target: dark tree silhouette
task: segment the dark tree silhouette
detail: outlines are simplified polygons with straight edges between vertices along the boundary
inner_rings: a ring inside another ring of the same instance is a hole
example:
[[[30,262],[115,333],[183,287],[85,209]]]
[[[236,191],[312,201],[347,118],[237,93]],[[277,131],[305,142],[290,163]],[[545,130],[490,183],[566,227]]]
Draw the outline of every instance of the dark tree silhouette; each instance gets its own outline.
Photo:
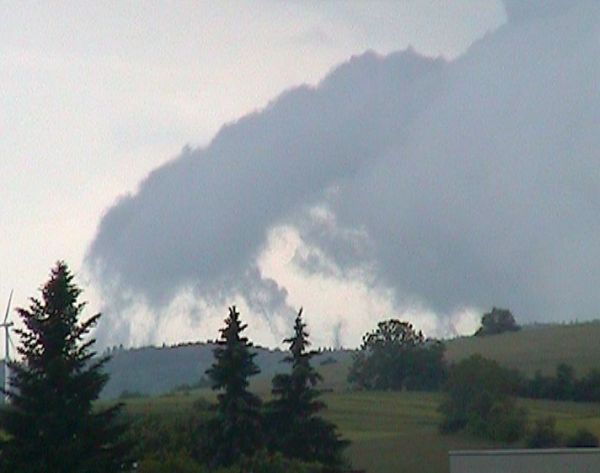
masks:
[[[336,431],[335,425],[323,419],[317,415],[326,405],[318,399],[321,393],[315,387],[322,378],[311,365],[311,359],[317,352],[307,350],[310,344],[305,324],[302,320],[302,308],[296,317],[293,336],[283,341],[289,345],[290,355],[283,360],[291,365],[291,372],[287,374],[279,374],[274,377],[272,383],[272,392],[274,399],[267,407],[267,422],[269,426],[269,442],[271,450],[279,451],[288,457],[313,462],[318,462],[325,466],[328,471],[336,471],[343,466],[342,451],[349,443],[342,439]]]
[[[241,335],[247,326],[241,323],[239,314],[234,306],[229,309],[229,315],[225,321],[225,327],[220,330],[221,336],[214,351],[215,362],[206,372],[212,382],[212,389],[221,391],[218,395],[218,404],[216,416],[207,427],[207,434],[205,438],[208,462],[214,467],[232,465],[245,456],[252,456],[262,445],[262,427],[260,411],[261,403],[259,398],[248,390],[249,378],[259,373],[259,369],[253,360],[256,354],[251,352],[252,345],[247,338]]]
[[[29,309],[17,309],[26,328],[17,331],[21,343],[18,349],[23,362],[12,364],[11,388],[9,393],[10,403],[0,414],[0,428],[8,435],[0,444],[0,471],[36,473],[91,473],[129,471],[128,453],[129,447],[122,439],[126,426],[115,421],[122,406],[118,405],[105,409],[95,409],[93,404],[108,379],[102,368],[109,358],[96,358],[91,348],[95,341],[86,336],[99,320],[99,313],[84,321],[79,320],[86,303],[78,302],[81,291],[73,282],[73,276],[64,262],[58,262],[51,272],[50,279],[41,290],[42,299],[32,298]]]
[[[516,322],[514,317],[510,310],[493,307],[491,312],[483,314],[481,321],[481,327],[476,331],[475,335],[477,336],[494,335],[509,331],[516,331],[520,330],[520,326]]]
[[[445,433],[456,432],[464,429],[474,436],[505,442],[513,442],[522,437],[526,423],[526,411],[517,405],[514,395],[518,390],[519,377],[517,372],[503,368],[495,361],[486,359],[478,355],[473,355],[451,366],[448,379],[444,387],[444,395],[438,410],[442,415],[440,430]]]
[[[444,345],[438,341],[425,339],[421,331],[417,332],[410,323],[394,319],[390,319],[378,323],[377,329],[364,335],[360,351],[355,354],[348,378],[349,381],[358,387],[366,389],[400,390],[404,388],[414,390],[437,390],[446,378],[446,368],[444,360]]]

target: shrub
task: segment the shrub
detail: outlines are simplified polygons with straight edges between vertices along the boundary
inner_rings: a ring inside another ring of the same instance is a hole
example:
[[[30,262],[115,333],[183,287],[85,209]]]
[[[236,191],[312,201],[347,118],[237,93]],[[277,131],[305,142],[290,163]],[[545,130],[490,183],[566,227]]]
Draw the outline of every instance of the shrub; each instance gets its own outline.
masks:
[[[144,459],[138,466],[136,473],[206,473],[210,472],[216,473],[326,473],[326,469],[318,463],[310,463],[289,459],[278,453],[273,454],[261,450],[251,457],[243,457],[239,462],[228,467],[217,468],[216,470],[210,470],[191,459],[185,452],[179,452],[169,455],[163,459],[153,458]]]
[[[156,462],[168,462],[172,452],[177,452],[183,455],[188,455],[193,458],[201,446],[198,442],[205,424],[212,417],[207,400],[200,399],[194,402],[192,409],[188,409],[175,413],[167,411],[156,413],[131,415],[131,423],[128,435],[131,443],[135,445],[134,455],[138,459],[151,459],[156,466]]]
[[[324,467],[318,463],[311,463],[287,458],[279,453],[270,454],[264,450],[261,450],[250,458],[244,458],[239,464],[223,470],[218,470],[217,473],[237,473],[241,472],[264,473],[326,473]]]
[[[575,400],[579,401],[596,402],[600,402],[600,370],[594,369],[585,376],[576,382],[575,391]]]
[[[586,429],[579,429],[576,433],[568,438],[566,444],[568,447],[575,448],[594,448],[599,446],[599,441],[595,434]]]
[[[144,458],[139,464],[136,473],[204,473],[208,470],[206,470],[192,459],[184,452],[177,452],[175,453],[171,453],[164,458]]]
[[[512,372],[501,367],[494,361],[485,359],[479,355],[475,355],[452,366],[449,373],[449,377],[444,389],[445,393],[444,399],[439,408],[442,415],[440,429],[442,433],[456,432],[464,429],[476,436],[504,442],[513,442],[521,438],[525,430],[526,418],[526,413],[524,409],[518,407],[512,395],[515,391],[518,380]]]
[[[529,434],[526,442],[527,448],[553,448],[561,446],[561,439],[560,435],[556,430],[556,419],[552,417],[547,417],[536,420],[533,428]]]
[[[119,400],[126,400],[140,398],[146,397],[146,395],[138,391],[130,391],[126,389],[122,391],[118,397]]]
[[[496,401],[483,411],[472,411],[467,427],[470,432],[477,436],[491,440],[512,443],[522,438],[525,432],[527,413],[523,408],[519,408],[513,398],[507,398],[505,399]]]
[[[320,361],[319,365],[320,364],[322,366],[330,365],[331,364],[335,364],[339,362],[334,358],[331,356],[330,356]]]

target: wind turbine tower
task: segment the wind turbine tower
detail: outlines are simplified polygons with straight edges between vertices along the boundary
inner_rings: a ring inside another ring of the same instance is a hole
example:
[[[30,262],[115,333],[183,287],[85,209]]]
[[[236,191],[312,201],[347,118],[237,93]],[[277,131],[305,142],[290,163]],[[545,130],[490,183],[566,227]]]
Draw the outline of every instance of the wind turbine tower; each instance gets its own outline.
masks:
[[[10,346],[12,342],[10,338],[10,329],[14,324],[8,321],[13,294],[13,291],[11,291],[9,297],[4,318],[3,323],[0,324],[0,328],[4,328],[5,336],[5,346],[4,369],[4,385],[3,383],[5,403],[8,403],[9,401],[8,391],[10,387],[10,375],[9,371],[10,355]]]

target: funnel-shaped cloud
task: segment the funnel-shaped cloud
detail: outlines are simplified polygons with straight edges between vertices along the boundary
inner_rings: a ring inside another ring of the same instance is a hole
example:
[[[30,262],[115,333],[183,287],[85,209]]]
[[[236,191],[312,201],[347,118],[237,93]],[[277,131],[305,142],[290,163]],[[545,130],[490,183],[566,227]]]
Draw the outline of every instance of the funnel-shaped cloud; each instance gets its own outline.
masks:
[[[508,1],[509,22],[471,47],[465,55],[451,62],[425,58],[409,50],[382,58],[369,52],[337,68],[316,88],[301,87],[283,94],[265,109],[223,128],[206,149],[184,150],[181,156],[150,174],[135,194],[123,198],[105,214],[88,254],[88,263],[104,288],[142,299],[151,306],[165,306],[183,289],[192,288],[205,299],[239,293],[255,304],[284,310],[287,296],[285,288],[263,275],[256,264],[267,243],[269,231],[279,225],[294,225],[305,242],[316,250],[301,265],[308,272],[328,271],[321,259],[341,271],[368,266],[372,278],[369,283],[392,289],[398,305],[417,303],[443,315],[464,307],[508,306],[523,320],[561,319],[596,316],[600,305],[597,283],[600,279],[600,8],[597,2],[549,2],[540,14]],[[341,329],[353,321],[331,320],[331,333],[339,339]],[[332,219],[313,218],[323,208]]]

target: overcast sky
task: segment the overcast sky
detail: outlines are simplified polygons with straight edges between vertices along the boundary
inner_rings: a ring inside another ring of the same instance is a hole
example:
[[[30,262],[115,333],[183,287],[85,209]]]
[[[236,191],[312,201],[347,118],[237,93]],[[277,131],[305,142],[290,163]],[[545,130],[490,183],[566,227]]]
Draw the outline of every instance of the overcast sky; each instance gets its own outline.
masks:
[[[45,279],[52,263],[63,258],[78,272],[92,305],[109,311],[103,342],[140,343],[212,338],[223,314],[218,312],[228,301],[205,294],[199,303],[187,280],[155,301],[148,297],[152,282],[140,289],[130,281],[113,296],[106,289],[115,282],[95,279],[83,268],[86,252],[103,257],[109,254],[92,248],[103,215],[124,194],[136,192],[143,178],[151,171],[178,156],[186,145],[195,150],[204,149],[222,126],[266,106],[282,92],[300,84],[316,85],[333,67],[369,49],[382,55],[412,47],[416,56],[457,58],[475,41],[507,21],[503,5],[491,0],[453,2],[419,0],[398,2],[117,2],[0,2],[0,261],[0,300],[6,300],[10,288],[15,288],[17,305],[23,305]],[[264,238],[250,268],[239,269],[245,274],[233,296],[254,299],[239,302],[258,314],[261,306],[293,309],[302,304],[313,311],[312,325],[329,333],[318,340],[322,343],[356,343],[358,334],[371,327],[381,314],[393,315],[400,295],[388,267],[370,274],[363,261],[345,271],[343,258],[333,255],[347,234],[353,249],[370,222],[355,219],[343,206],[329,214],[336,204],[322,200],[301,216],[289,207],[262,229]],[[437,312],[451,309],[443,304],[403,306],[403,310],[426,328],[438,329]],[[256,316],[253,335],[263,343],[276,343],[287,321]],[[328,248],[314,224],[301,226],[302,218],[329,222],[336,217],[345,221],[336,227],[337,241]],[[320,249],[327,252],[335,271],[322,269],[305,271]],[[260,284],[275,284],[275,296],[263,285],[246,292],[254,271],[260,271]],[[330,311],[341,301],[351,305],[329,320],[320,312]],[[128,299],[128,315],[115,315],[115,301]],[[142,306],[149,304],[166,308],[158,316]],[[418,281],[408,286],[418,293],[422,288]],[[332,191],[329,181],[320,190]],[[374,235],[364,237],[366,247]],[[116,277],[128,278],[125,270]],[[311,198],[300,196],[305,205]],[[360,312],[372,312],[361,319]]]

